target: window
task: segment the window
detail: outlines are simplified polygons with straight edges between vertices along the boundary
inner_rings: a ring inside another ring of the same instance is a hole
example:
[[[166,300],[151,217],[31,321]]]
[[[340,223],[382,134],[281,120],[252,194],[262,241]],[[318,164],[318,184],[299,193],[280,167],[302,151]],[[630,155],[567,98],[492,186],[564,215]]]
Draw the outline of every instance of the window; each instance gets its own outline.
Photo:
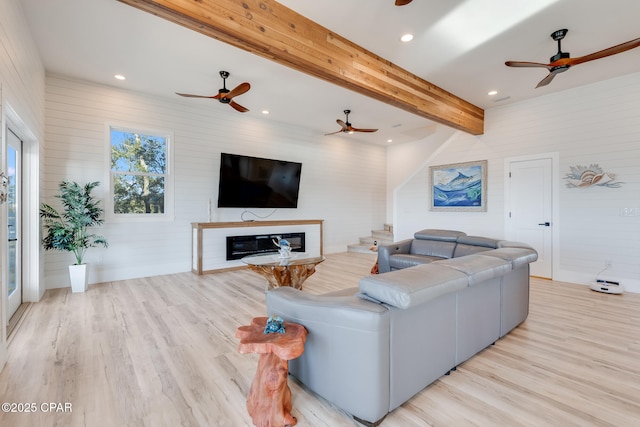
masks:
[[[111,213],[117,216],[125,216],[164,217],[167,212],[170,181],[168,164],[169,148],[169,136],[165,134],[155,135],[112,127],[110,127],[110,180],[113,199],[113,208]]]

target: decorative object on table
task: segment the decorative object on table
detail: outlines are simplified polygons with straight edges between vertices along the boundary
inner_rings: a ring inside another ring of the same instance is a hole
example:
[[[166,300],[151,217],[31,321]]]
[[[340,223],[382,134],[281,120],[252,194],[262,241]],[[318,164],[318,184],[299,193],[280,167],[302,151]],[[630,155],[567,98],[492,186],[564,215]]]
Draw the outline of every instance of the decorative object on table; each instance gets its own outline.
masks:
[[[569,188],[581,188],[595,186],[600,186],[612,188],[618,188],[622,186],[623,182],[615,181],[616,177],[615,173],[606,172],[597,164],[591,164],[589,167],[578,165],[570,167],[570,172],[565,175],[566,185]]]
[[[487,160],[436,166],[430,166],[431,191],[430,211],[479,211],[483,212],[487,210],[486,196],[487,192]]]
[[[264,331],[264,334],[275,333],[285,334],[284,320],[281,317],[273,315],[268,318]]]
[[[42,244],[45,250],[58,250],[72,252],[77,263],[69,266],[70,277],[72,292],[85,292],[87,284],[87,266],[83,261],[87,248],[99,246],[108,247],[108,242],[104,237],[89,233],[87,228],[102,225],[104,221],[102,217],[104,211],[99,206],[99,202],[91,194],[92,190],[99,185],[99,182],[92,182],[81,186],[75,182],[64,181],[59,184],[60,193],[54,197],[61,199],[64,210],[62,214],[46,203],[42,203],[40,209],[40,216],[43,220],[45,235],[42,240]]]
[[[247,396],[247,409],[255,426],[263,427],[270,426],[294,426],[298,421],[291,413],[292,408],[291,391],[287,383],[289,370],[288,361],[303,355],[307,332],[304,326],[294,323],[286,322],[287,334],[263,334],[267,321],[267,317],[257,317],[252,320],[251,325],[238,327],[236,337],[241,339],[238,349],[241,354],[254,353],[260,354],[256,373]]]
[[[283,239],[278,236],[274,239],[272,239],[272,240],[275,245],[279,250],[279,254],[280,258],[287,259],[291,257],[291,253],[292,249],[291,245],[289,241],[285,239]]]
[[[289,257],[279,257],[279,261],[278,265],[281,266],[285,267],[290,265],[291,261],[291,258]]]

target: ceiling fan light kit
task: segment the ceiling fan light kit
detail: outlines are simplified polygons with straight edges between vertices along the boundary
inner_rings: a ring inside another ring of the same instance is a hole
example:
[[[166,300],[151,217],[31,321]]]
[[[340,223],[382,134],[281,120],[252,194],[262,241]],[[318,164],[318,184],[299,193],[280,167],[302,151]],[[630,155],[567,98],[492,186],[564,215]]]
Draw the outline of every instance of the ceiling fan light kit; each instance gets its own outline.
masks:
[[[569,31],[566,29],[560,29],[552,33],[551,38],[558,43],[558,52],[550,58],[550,63],[546,64],[534,62],[512,61],[506,61],[505,65],[511,67],[527,67],[532,68],[536,67],[548,69],[549,73],[544,79],[539,82],[536,88],[548,85],[557,74],[567,71],[571,67],[586,62],[602,58],[627,51],[636,47],[640,46],[640,38],[629,41],[591,54],[580,57],[571,58],[569,52],[563,52],[561,46],[561,42]]]

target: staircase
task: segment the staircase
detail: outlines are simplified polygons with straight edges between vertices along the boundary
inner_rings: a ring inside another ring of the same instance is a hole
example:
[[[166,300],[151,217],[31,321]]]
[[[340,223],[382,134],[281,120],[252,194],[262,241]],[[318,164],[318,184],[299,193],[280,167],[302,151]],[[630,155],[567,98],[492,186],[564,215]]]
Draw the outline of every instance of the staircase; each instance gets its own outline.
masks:
[[[371,235],[366,237],[359,237],[359,243],[348,245],[348,252],[368,253],[371,254],[377,252],[370,249],[380,244],[386,244],[393,243],[393,226],[389,224],[385,224],[383,230],[372,230]]]

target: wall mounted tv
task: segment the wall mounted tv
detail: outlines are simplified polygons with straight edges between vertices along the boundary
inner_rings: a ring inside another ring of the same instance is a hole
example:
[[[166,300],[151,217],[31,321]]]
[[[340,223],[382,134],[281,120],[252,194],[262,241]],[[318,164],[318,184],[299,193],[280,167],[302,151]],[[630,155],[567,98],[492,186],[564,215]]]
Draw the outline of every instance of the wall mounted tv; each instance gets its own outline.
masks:
[[[225,153],[221,154],[218,202],[218,207],[231,208],[297,208],[302,163],[253,157]]]

